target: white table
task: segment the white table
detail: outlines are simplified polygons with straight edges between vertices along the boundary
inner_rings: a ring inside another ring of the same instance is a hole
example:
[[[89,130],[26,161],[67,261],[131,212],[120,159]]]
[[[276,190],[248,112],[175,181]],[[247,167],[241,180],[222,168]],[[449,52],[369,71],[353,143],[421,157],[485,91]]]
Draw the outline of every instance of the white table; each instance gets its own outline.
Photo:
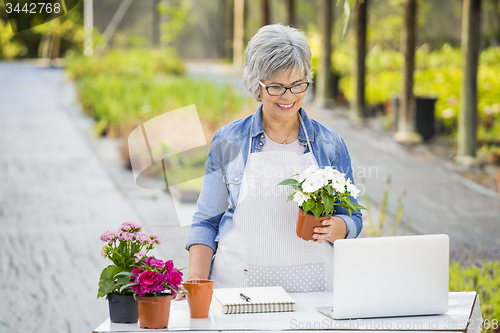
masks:
[[[319,312],[314,308],[333,305],[333,293],[290,293],[296,302],[296,312],[238,314],[223,314],[212,305],[208,319],[191,319],[186,299],[179,301],[172,301],[169,325],[169,329],[157,330],[140,329],[137,324],[121,324],[111,323],[109,318],[95,329],[93,333],[110,332],[183,331],[195,332],[216,331],[227,333],[244,330],[249,331],[265,331],[269,332],[290,331],[305,332],[309,330],[335,331],[338,333],[352,331],[391,332],[407,331],[433,333],[454,332],[479,333],[482,320],[479,303],[479,299],[476,292],[451,292],[449,296],[449,311],[444,315],[379,318],[350,320],[332,320]]]

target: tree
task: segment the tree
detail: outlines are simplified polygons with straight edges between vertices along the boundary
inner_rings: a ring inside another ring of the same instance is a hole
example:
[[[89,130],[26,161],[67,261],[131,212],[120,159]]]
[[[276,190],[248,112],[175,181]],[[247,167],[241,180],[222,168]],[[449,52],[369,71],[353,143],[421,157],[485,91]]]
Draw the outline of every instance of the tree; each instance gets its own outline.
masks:
[[[260,14],[261,26],[269,25],[271,23],[270,14],[270,5],[269,0],[260,0]]]
[[[295,8],[295,0],[286,0],[285,3],[286,3],[287,19],[287,25],[292,26],[296,25],[295,24],[295,12],[294,14]]]
[[[316,103],[322,106],[333,104],[335,96],[333,96],[333,74],[331,70],[332,65],[331,63],[332,43],[331,45],[333,22],[333,9],[332,0],[321,0],[319,11],[319,24],[321,39],[321,51],[318,71],[317,74],[317,80]]]
[[[233,63],[235,67],[242,67],[243,63],[243,53],[244,45],[243,47],[244,31],[244,8],[245,0],[234,0],[234,22],[233,45]]]
[[[416,111],[415,98],[413,94],[415,59],[416,31],[416,17],[417,7],[416,0],[404,0],[404,5],[405,17],[403,31],[403,41],[402,46],[405,59],[403,77],[403,91],[401,105],[398,115],[397,131],[393,138],[398,142],[406,144],[413,144],[422,142],[422,136],[416,130]]]
[[[367,10],[368,0],[357,0],[355,7],[355,20],[356,42],[356,57],[355,70],[356,86],[354,106],[354,115],[357,120],[362,120],[365,116],[365,86],[366,82],[365,78],[366,70],[366,41],[367,19]]]
[[[455,159],[458,163],[467,164],[475,163],[477,139],[477,77],[480,42],[480,25],[481,0],[464,0],[463,5],[462,36],[463,72],[463,78],[461,84],[461,98],[458,125],[458,157]]]

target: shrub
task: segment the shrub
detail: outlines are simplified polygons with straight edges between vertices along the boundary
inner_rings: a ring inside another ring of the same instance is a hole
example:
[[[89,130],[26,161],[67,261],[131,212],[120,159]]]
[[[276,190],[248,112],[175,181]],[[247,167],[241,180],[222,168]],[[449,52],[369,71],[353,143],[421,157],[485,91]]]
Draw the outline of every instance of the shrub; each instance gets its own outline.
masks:
[[[434,96],[438,98],[435,111],[436,118],[441,121],[451,134],[455,134],[457,129],[457,122],[460,105],[460,86],[462,75],[462,55],[460,49],[455,49],[446,44],[439,50],[427,52],[425,45],[416,51],[416,63],[414,93],[418,96]],[[492,47],[481,52],[478,73],[478,112],[479,116],[478,137],[480,141],[496,141],[500,132],[500,101],[497,96],[500,89],[500,47]],[[404,57],[400,52],[389,50],[382,50],[378,47],[374,47],[367,54],[366,100],[368,104],[381,104],[390,101],[391,97],[401,93],[402,85],[402,70],[404,62]],[[342,74],[339,84],[340,89],[351,102],[354,97],[353,77],[352,72],[355,58],[354,51],[343,43],[332,52],[332,71]],[[320,44],[311,42],[313,54],[313,64],[316,65]]]
[[[483,325],[484,332],[493,332],[492,325],[492,321],[495,320],[497,325],[500,318],[500,261],[487,259],[477,260],[467,260],[459,261],[456,259],[450,261],[450,276],[449,285],[450,291],[477,291],[479,296],[482,315],[484,320]]]

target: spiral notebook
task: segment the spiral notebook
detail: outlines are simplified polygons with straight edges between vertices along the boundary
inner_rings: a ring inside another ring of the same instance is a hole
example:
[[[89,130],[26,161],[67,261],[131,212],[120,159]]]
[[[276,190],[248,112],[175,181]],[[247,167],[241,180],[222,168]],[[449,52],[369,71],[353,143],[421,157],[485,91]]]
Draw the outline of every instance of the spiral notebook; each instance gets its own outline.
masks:
[[[267,287],[257,287],[235,288],[220,288],[214,289],[212,303],[221,310],[223,314],[250,313],[275,312],[280,312],[295,311],[295,300],[280,286],[271,286]]]

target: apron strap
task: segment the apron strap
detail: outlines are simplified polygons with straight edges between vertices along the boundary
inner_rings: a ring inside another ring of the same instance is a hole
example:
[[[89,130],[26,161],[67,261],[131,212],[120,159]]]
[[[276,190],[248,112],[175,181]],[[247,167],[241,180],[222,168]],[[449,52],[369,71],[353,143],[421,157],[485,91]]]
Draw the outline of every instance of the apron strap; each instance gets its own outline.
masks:
[[[299,113],[299,119],[300,121],[305,134],[308,146],[311,153],[313,152],[312,149],[312,147],[310,143],[306,129],[303,121],[301,116],[300,115]]]
[[[312,147],[309,140],[306,128],[305,127],[304,123],[300,114],[298,114],[301,125],[304,131],[309,149],[311,153],[313,152],[312,149]],[[248,162],[248,157],[249,157],[251,153],[252,143],[252,137],[251,132],[252,134],[253,120],[252,122],[249,134],[249,147],[248,151],[247,160]]]

